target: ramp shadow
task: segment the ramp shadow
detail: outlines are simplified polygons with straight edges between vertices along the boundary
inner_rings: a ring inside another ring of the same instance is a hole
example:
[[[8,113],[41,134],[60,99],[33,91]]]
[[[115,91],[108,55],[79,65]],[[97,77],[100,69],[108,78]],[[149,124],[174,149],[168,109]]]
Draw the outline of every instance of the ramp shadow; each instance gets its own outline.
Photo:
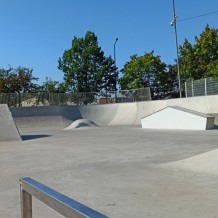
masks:
[[[41,134],[37,135],[21,135],[21,138],[23,141],[36,139],[48,137],[51,137],[51,135]]]

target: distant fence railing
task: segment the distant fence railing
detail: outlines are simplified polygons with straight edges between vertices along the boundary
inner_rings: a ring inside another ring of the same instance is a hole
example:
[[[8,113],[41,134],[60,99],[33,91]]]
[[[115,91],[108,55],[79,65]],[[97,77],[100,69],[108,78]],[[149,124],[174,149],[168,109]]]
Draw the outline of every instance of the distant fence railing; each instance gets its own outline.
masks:
[[[32,196],[33,196],[65,217],[72,218],[108,218],[108,217],[82,204],[56,191],[32,179],[27,177],[28,178],[24,178],[20,179],[21,198],[21,218],[31,218],[33,217],[32,210]]]
[[[82,93],[0,93],[0,104],[6,104],[10,107],[18,107],[39,106],[44,106],[55,105],[59,106],[64,105],[77,105],[100,104],[118,103],[127,102],[131,102],[151,100],[150,88],[145,88],[141,89],[122,90],[115,92],[102,92],[98,93],[94,92]]]
[[[187,97],[202,96],[213,95],[217,95],[218,93],[218,80],[216,80],[212,78],[204,78],[206,79],[195,80],[187,82],[185,82],[185,96]]]

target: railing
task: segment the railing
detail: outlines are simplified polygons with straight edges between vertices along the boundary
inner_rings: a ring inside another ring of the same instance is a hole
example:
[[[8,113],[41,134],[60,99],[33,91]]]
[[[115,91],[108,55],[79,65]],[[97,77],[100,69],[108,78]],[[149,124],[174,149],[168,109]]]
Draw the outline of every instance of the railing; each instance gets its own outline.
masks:
[[[212,78],[204,78],[206,79],[195,80],[187,82],[185,82],[185,96],[187,97],[202,96],[213,95],[217,95],[218,93],[218,80],[216,80]]]
[[[6,104],[10,107],[18,107],[41,106],[45,106],[54,105],[58,106],[65,105],[77,105],[100,104],[108,104],[112,103],[131,102],[151,100],[150,88],[142,88],[144,89],[122,90],[115,92],[112,91],[108,92],[102,92],[98,93],[94,92],[84,93],[0,93],[0,104]]]
[[[32,179],[27,177],[28,178],[24,178],[20,179],[21,197],[21,218],[32,218],[32,196],[33,196],[58,212],[64,216],[68,218],[108,218],[108,217],[82,204],[56,191]]]

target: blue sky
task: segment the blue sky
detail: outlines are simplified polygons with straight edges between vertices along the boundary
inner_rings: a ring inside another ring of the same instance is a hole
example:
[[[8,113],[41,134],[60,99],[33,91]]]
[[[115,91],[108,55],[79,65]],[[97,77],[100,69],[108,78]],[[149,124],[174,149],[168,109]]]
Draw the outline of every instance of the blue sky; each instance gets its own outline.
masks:
[[[98,38],[99,45],[105,53],[106,56],[113,55],[113,47],[115,39],[119,38],[116,47],[116,57],[117,65],[120,70],[133,54],[143,55],[146,52],[155,51],[155,55],[161,56],[161,60],[168,64],[173,63],[176,56],[174,29],[170,25],[173,15],[173,11],[172,0],[84,0],[1,0],[0,6],[1,10],[0,17],[0,68],[8,68],[9,65],[15,68],[19,66],[27,67],[33,69],[33,75],[39,78],[39,83],[45,80],[45,76],[62,82],[63,77],[63,73],[57,69],[58,60],[62,55],[65,50],[71,48],[71,42],[74,36],[83,37],[87,31],[94,31]],[[214,28],[218,28],[218,12],[212,15],[177,23],[179,44],[183,44],[185,37],[192,43],[194,42],[194,36],[199,35],[207,24]],[[179,19],[183,19],[215,11],[218,11],[218,0],[175,0],[177,14]]]

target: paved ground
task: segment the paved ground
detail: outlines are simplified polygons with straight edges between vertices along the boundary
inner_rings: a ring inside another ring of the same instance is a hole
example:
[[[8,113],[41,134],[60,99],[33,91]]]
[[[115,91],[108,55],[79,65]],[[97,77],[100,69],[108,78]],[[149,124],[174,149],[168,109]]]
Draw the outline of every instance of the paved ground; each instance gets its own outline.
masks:
[[[162,131],[144,130],[137,126],[113,126],[109,127],[73,130],[67,131],[59,130],[31,129],[20,129],[24,142],[6,143],[0,142],[0,218],[20,218],[19,187],[18,180],[22,177],[30,177],[90,207],[110,217],[121,218],[190,218],[213,218],[218,217],[218,178],[214,175],[173,169],[165,167],[163,168],[161,164],[172,162],[197,155],[218,148],[217,138],[218,130],[204,131]],[[34,218],[45,217],[62,217],[34,199]]]

